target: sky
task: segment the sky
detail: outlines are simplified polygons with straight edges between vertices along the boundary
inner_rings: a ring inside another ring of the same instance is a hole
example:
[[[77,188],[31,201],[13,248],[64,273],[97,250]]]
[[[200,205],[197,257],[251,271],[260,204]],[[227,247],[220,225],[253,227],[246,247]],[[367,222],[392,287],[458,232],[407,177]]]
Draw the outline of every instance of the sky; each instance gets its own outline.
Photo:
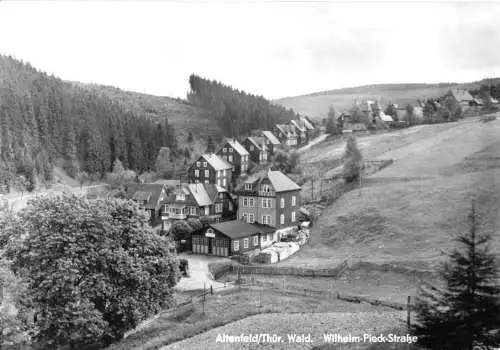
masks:
[[[237,3],[226,1],[82,1],[54,2],[0,1],[0,53],[14,56],[62,79],[111,85],[124,89],[158,95],[185,98],[189,89],[188,78],[192,73],[230,85],[241,90],[273,99],[365,84],[402,83],[467,82],[500,75],[500,3],[373,2],[281,1],[249,0]]]

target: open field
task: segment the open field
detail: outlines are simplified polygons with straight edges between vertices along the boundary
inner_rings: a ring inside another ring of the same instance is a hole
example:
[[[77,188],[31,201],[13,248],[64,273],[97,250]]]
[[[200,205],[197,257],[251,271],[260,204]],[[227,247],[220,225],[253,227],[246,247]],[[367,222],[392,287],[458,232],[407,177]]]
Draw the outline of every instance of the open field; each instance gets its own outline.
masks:
[[[402,105],[410,104],[415,104],[417,99],[424,99],[434,97],[440,97],[450,90],[451,85],[443,84],[439,85],[425,84],[381,84],[383,85],[362,86],[358,87],[341,89],[306,95],[282,98],[274,101],[288,108],[293,108],[296,112],[305,114],[315,118],[326,117],[330,105],[333,105],[337,111],[341,111],[349,109],[355,99],[362,99],[379,100],[384,107],[389,103],[396,103]],[[460,84],[462,88],[479,86],[471,82],[470,84]]]
[[[482,229],[497,233],[500,226],[500,216],[498,212],[500,201],[500,159],[500,120],[483,124],[476,117],[455,123],[436,125],[428,125],[406,130],[393,134],[368,136],[360,138],[365,159],[394,159],[394,164],[363,181],[363,187],[345,194],[331,206],[326,208],[311,232],[313,242],[282,264],[309,267],[317,267],[337,265],[348,257],[350,261],[367,261],[375,263],[390,263],[407,267],[434,269],[444,256],[443,251],[449,251],[454,245],[452,238],[454,234],[467,228],[466,218],[472,198],[477,199]],[[324,162],[326,149],[311,149]],[[499,252],[500,240],[496,234],[493,248]]]
[[[215,337],[211,336],[213,329],[245,318],[252,315],[272,313],[275,319],[288,319],[291,315],[303,316],[305,312],[319,320],[324,313],[342,313],[332,318],[332,322],[344,320],[344,328],[349,324],[357,328],[358,316],[348,316],[351,314],[358,315],[377,313],[383,322],[374,322],[382,325],[387,329],[398,325],[400,320],[392,317],[401,313],[385,307],[377,307],[364,303],[358,304],[334,300],[329,300],[264,290],[249,290],[244,289],[208,296],[205,306],[205,314],[202,313],[202,306],[200,302],[183,307],[172,313],[165,313],[143,330],[130,336],[117,344],[110,346],[107,350],[157,349],[180,340],[189,338],[208,330],[212,330],[202,335],[208,342],[212,341],[214,350],[220,348],[215,343]],[[202,343],[196,348],[197,342],[192,340],[190,344],[185,345],[181,343],[174,344],[174,348],[183,349],[207,349],[207,343]],[[267,326],[266,330],[258,331],[269,333],[288,332],[279,329],[274,324]],[[253,324],[246,329],[254,333],[266,324]],[[298,324],[290,325],[290,332],[298,331],[302,328]],[[231,330],[232,326],[228,326],[228,334],[238,334],[241,333]],[[313,316],[317,312],[320,316]],[[366,324],[370,324],[369,317]]]

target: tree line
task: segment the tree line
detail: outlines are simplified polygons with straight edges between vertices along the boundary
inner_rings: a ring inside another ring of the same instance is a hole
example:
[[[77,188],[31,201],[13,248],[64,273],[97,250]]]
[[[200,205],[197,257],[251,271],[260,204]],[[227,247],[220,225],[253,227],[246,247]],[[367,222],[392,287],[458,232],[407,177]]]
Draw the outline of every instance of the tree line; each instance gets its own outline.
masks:
[[[189,102],[200,108],[207,114],[209,118],[217,122],[222,134],[230,137],[244,136],[249,135],[252,130],[257,129],[270,129],[276,124],[294,119],[298,117],[293,110],[272,103],[263,97],[245,93],[216,81],[205,79],[193,74],[189,77],[190,91],[187,96]]]
[[[57,165],[63,167],[70,176],[76,177],[80,172],[84,172],[95,178],[100,178],[112,169],[113,162],[118,158],[125,168],[140,172],[148,171],[154,168],[160,147],[169,147],[174,157],[178,151],[175,129],[169,124],[167,116],[160,122],[152,120],[110,99],[90,90],[79,87],[37,70],[29,64],[10,57],[0,55],[0,178],[3,185],[12,186],[21,174],[32,187],[39,181],[51,181],[53,167]]]

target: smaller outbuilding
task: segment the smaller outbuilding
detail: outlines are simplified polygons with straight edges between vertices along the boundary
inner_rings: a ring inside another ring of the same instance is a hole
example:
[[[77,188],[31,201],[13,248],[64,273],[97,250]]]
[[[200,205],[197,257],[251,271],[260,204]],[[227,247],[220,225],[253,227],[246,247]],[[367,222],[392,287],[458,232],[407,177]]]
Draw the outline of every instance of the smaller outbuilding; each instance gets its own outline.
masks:
[[[276,228],[271,226],[257,223],[250,223],[240,220],[234,220],[221,223],[211,224],[192,234],[192,251],[196,254],[205,254],[219,256],[231,256],[266,247],[271,244],[271,241]]]

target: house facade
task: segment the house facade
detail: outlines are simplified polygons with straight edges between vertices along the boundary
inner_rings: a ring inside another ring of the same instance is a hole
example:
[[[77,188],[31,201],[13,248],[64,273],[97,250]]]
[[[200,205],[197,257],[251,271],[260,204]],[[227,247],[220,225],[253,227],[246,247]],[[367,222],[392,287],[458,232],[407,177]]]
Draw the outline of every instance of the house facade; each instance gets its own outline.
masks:
[[[277,137],[281,144],[287,146],[292,147],[296,147],[298,143],[298,136],[296,132],[296,128],[289,125],[283,124],[278,124],[273,127],[273,134]]]
[[[280,147],[281,144],[279,140],[272,132],[268,130],[265,130],[260,132],[258,136],[262,137],[266,139],[266,145],[268,150],[268,154],[269,156],[273,156],[275,152],[276,149]]]
[[[233,166],[232,171],[232,184],[235,184],[237,178],[243,175],[247,174],[250,162],[250,155],[243,145],[234,139],[228,139],[222,146],[216,154],[221,158]]]
[[[147,183],[143,184],[134,184],[127,187],[125,194],[125,198],[137,202],[141,208],[148,212],[150,225],[155,226],[162,222],[160,213],[162,201],[167,198],[167,189],[163,184]]]
[[[250,136],[243,141],[243,145],[250,155],[251,161],[257,164],[266,164],[268,161],[268,153],[266,143],[266,139],[262,137],[254,137]]]
[[[204,154],[197,159],[188,169],[188,179],[189,183],[197,183],[214,184],[228,189],[232,189],[232,173],[233,165],[224,160],[214,153],[209,154]]]
[[[203,254],[219,256],[231,256],[262,248],[264,243],[265,247],[267,241],[271,243],[271,235],[275,228],[265,225],[261,225],[257,223],[249,223],[239,220],[234,220],[216,224],[211,224],[197,232],[193,233],[192,238],[192,251],[196,254]]]
[[[193,218],[201,219],[206,222],[220,222],[235,219],[237,210],[236,202],[232,198],[228,191],[224,188],[214,184],[197,183],[193,184],[185,184],[178,187],[166,198],[162,204],[161,215],[163,221],[168,223],[163,226],[168,227],[172,221]]]
[[[237,218],[245,221],[249,223],[258,223],[272,226],[278,228],[273,239],[278,242],[282,235],[290,228],[296,227],[298,223],[297,217],[300,206],[300,195],[301,187],[280,171],[268,171],[265,175],[248,179],[245,183],[241,184],[236,190],[238,197],[238,211]]]

